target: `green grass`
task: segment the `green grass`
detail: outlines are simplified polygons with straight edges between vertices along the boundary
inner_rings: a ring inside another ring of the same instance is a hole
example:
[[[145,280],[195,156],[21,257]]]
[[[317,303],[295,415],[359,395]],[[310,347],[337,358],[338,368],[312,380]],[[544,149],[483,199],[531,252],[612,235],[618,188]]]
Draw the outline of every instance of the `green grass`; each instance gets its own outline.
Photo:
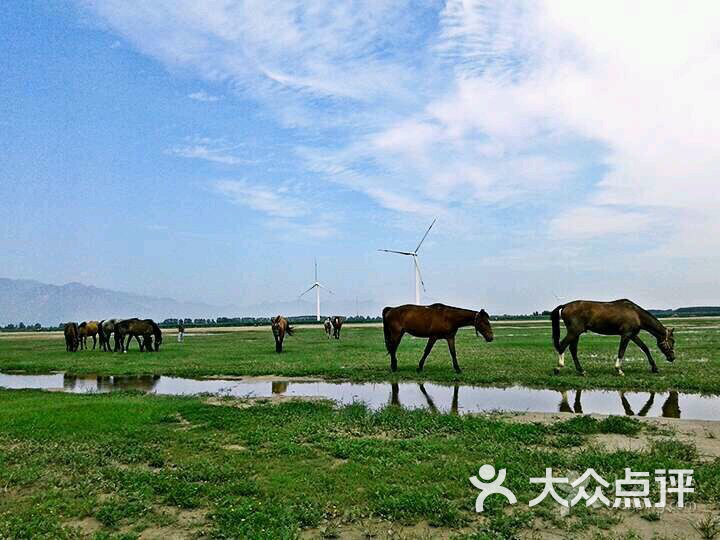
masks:
[[[269,329],[201,336],[189,334],[182,346],[175,342],[172,335],[167,335],[159,354],[140,354],[134,343],[129,355],[105,354],[95,351],[81,351],[74,354],[66,353],[61,339],[11,339],[0,335],[0,371],[20,370],[32,373],[62,371],[72,374],[160,374],[193,377],[216,375],[280,375],[370,381],[422,380],[471,384],[504,385],[518,384],[558,389],[579,388],[597,388],[718,393],[720,389],[720,321],[716,319],[676,321],[676,363],[668,363],[656,349],[652,336],[641,334],[652,349],[661,373],[652,375],[643,354],[631,343],[624,366],[625,377],[616,377],[613,366],[619,338],[586,334],[580,340],[580,358],[588,376],[577,377],[568,353],[566,369],[557,377],[553,373],[557,358],[551,343],[549,324],[495,324],[495,342],[486,343],[467,329],[459,333],[457,343],[459,362],[464,371],[458,376],[453,371],[445,342],[438,342],[421,375],[415,370],[426,341],[405,336],[399,350],[399,372],[390,373],[381,327],[344,328],[342,341],[327,340],[321,328],[302,328],[286,340],[284,354],[274,353],[274,342]]]
[[[612,514],[580,509],[563,518],[549,501],[531,509],[526,505],[539,491],[527,479],[544,475],[544,467],[553,467],[556,474],[593,468],[610,481],[623,474],[624,466],[640,471],[671,467],[696,469],[696,492],[690,500],[720,503],[720,462],[701,462],[693,448],[673,441],[656,444],[647,452],[606,452],[589,443],[589,436],[605,433],[636,435],[645,429],[639,422],[625,418],[578,418],[552,425],[512,423],[489,417],[445,415],[390,407],[374,413],[359,404],[337,409],[328,404],[302,402],[257,405],[245,408],[209,405],[199,398],[158,397],[131,393],[100,395],[53,394],[34,391],[0,391],[0,538],[75,537],[81,533],[78,523],[91,519],[95,538],[133,537],[153,528],[168,534],[202,535],[218,538],[294,538],[303,530],[331,532],[345,528],[410,527],[421,522],[442,535],[453,531],[465,538],[512,538],[539,519],[570,531],[608,528],[620,520]],[[506,484],[518,497],[520,504],[511,508],[498,497],[488,498],[484,515],[474,514],[475,490],[467,480],[485,462],[508,470]],[[571,448],[558,448],[554,441],[561,437],[572,437]],[[186,520],[189,515],[200,516],[195,522]]]

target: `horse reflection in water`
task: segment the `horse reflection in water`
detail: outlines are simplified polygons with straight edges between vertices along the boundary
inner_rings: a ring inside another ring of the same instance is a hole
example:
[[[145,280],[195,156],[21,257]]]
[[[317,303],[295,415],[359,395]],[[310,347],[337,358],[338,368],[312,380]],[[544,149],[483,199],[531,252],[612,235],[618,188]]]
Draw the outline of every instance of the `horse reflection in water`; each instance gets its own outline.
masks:
[[[435,413],[440,412],[435,404],[433,399],[426,390],[423,383],[418,383],[419,388],[427,403],[427,407],[430,411]],[[453,393],[450,411],[451,414],[459,414],[459,385],[453,385]],[[391,389],[390,404],[396,406],[402,407],[399,395],[399,383],[391,383]]]
[[[283,394],[287,391],[288,387],[288,381],[271,381],[271,390],[272,394]]]
[[[90,375],[84,376],[64,375],[63,380],[63,386],[66,391],[86,391],[107,392],[120,390],[129,391],[152,392],[160,379],[160,375],[120,376],[108,376]]]
[[[650,392],[648,399],[636,414],[626,397],[625,392],[618,392],[624,413],[628,416],[636,416],[645,417],[650,412],[655,400],[655,392]],[[562,391],[559,407],[560,412],[583,414],[582,403],[581,405],[582,390],[576,390],[572,406],[570,405],[567,391]],[[670,391],[668,396],[662,406],[662,417],[669,418],[680,418],[681,412],[679,405],[679,393],[676,391]]]

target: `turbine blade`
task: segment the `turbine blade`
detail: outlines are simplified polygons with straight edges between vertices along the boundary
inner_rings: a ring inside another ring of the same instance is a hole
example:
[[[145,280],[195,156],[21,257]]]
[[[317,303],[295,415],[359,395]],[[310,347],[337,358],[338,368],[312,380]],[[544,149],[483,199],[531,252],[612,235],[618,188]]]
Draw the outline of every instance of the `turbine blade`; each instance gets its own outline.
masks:
[[[426,292],[426,290],[422,276],[417,258],[418,257],[413,257],[413,260],[418,273],[419,278],[420,276],[420,281],[423,291]]]
[[[323,285],[319,283],[317,283],[317,286],[321,288],[334,295],[335,293],[331,290]]]
[[[428,234],[435,223],[436,222],[436,218],[435,218],[430,225],[419,243],[414,252],[415,253],[417,253]]]
[[[317,284],[313,284],[310,288],[303,292],[300,296],[301,297],[308,293],[309,292],[317,286]]]
[[[318,276],[317,260],[315,257],[315,282],[317,282]]]
[[[384,249],[378,249],[378,251],[393,253],[404,255],[413,256],[416,254],[412,252],[399,251]]]

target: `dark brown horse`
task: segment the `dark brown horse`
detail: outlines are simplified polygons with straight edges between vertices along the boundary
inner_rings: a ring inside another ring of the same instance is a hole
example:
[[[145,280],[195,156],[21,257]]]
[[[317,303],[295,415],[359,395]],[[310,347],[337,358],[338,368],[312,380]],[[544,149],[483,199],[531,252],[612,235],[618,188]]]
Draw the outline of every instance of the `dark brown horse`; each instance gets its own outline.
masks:
[[[460,327],[474,326],[476,334],[482,334],[487,342],[493,341],[493,333],[488,315],[484,310],[476,311],[443,305],[438,303],[427,306],[421,306],[408,304],[396,307],[387,307],[383,309],[383,325],[386,347],[391,357],[391,371],[397,371],[397,362],[396,351],[405,332],[416,337],[427,337],[428,341],[417,369],[418,373],[422,370],[426,359],[438,339],[443,339],[447,341],[454,368],[457,373],[462,372],[457,361],[455,346],[455,335]]]
[[[114,333],[115,329],[115,323],[119,320],[117,319],[101,320],[98,325],[98,335],[100,346],[103,351],[109,352],[111,351],[110,340],[110,335]],[[115,350],[117,353],[117,348]]]
[[[66,346],[66,352],[77,352],[79,344],[78,327],[77,323],[73,322],[69,322],[64,325],[64,335]]]
[[[135,318],[116,322],[114,329],[115,335],[116,346],[119,346],[123,353],[127,353],[130,342],[134,336],[138,343],[140,350],[148,352],[154,351],[158,351],[162,341],[162,332],[156,323],[151,319],[146,319],[142,320]],[[154,339],[154,349],[153,346],[153,337]],[[127,341],[124,340],[127,336]]]
[[[286,334],[292,336],[294,330],[285,318],[279,315],[271,319],[271,325],[276,345],[276,352],[281,354],[283,341]]]
[[[80,342],[80,348],[83,349],[87,348],[87,338],[92,336],[93,342],[93,351],[96,347],[97,343],[98,328],[99,324],[98,321],[86,321],[78,324],[78,334]]]
[[[333,335],[336,339],[340,339],[340,332],[345,319],[344,317],[335,315],[332,319]]]
[[[654,316],[630,300],[622,299],[610,302],[585,301],[581,300],[558,306],[551,312],[553,342],[558,355],[558,365],[555,369],[556,375],[564,365],[564,351],[569,347],[578,374],[585,375],[577,356],[577,348],[580,335],[587,331],[605,335],[620,335],[620,344],[615,368],[619,376],[623,375],[622,364],[626,349],[631,340],[646,354],[652,373],[657,373],[658,369],[649,349],[638,336],[641,330],[647,331],[656,338],[658,348],[662,351],[668,361],[673,362],[675,358],[673,329],[668,329]],[[560,317],[568,330],[566,336],[560,341]]]

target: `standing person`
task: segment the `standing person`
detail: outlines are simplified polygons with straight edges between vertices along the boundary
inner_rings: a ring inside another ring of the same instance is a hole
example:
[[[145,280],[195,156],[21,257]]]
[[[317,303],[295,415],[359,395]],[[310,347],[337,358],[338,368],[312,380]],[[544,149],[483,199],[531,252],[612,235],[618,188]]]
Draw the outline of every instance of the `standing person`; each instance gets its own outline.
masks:
[[[184,331],[185,329],[183,319],[179,319],[177,339],[178,343],[182,343],[184,338]]]

